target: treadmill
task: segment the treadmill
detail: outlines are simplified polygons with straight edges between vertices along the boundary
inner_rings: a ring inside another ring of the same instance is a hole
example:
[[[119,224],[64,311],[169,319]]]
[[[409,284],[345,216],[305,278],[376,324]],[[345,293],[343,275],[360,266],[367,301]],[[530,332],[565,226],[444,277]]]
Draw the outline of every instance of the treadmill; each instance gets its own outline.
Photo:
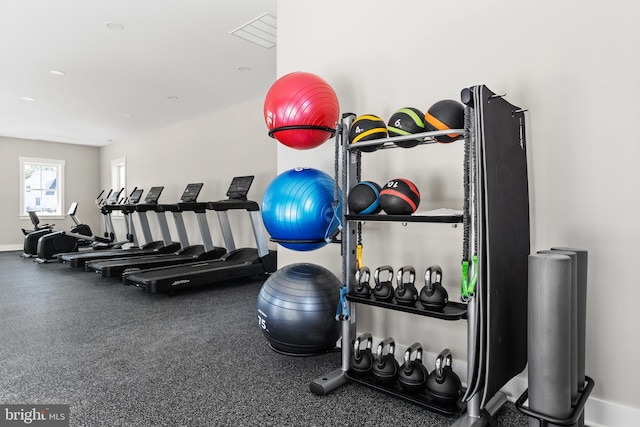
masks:
[[[162,241],[152,241],[149,224],[145,209],[137,210],[137,203],[135,197],[130,197],[130,201],[136,202],[120,205],[120,208],[127,217],[128,238],[134,245],[128,248],[100,250],[92,251],[65,253],[57,255],[59,263],[66,263],[75,268],[85,267],[86,262],[96,259],[103,259],[138,256],[147,254],[166,253],[174,252],[179,248],[179,244],[172,242],[165,237]],[[138,245],[137,239],[133,224],[132,217],[132,212],[137,212],[146,243],[141,246]],[[144,204],[155,206],[160,195],[164,187],[153,187],[146,196]],[[158,215],[158,223],[166,222],[164,215]],[[141,190],[135,190],[140,192],[138,197],[141,196]]]
[[[166,293],[171,294],[183,289],[199,286],[209,285],[219,282],[240,278],[271,273],[277,270],[277,252],[268,249],[267,240],[263,231],[258,202],[247,200],[246,196],[254,176],[235,177],[227,194],[229,199],[207,203],[207,209],[215,211],[218,217],[226,247],[229,252],[217,260],[195,262],[169,267],[162,267],[134,272],[125,272],[122,276],[123,283],[140,287],[151,293]],[[236,249],[228,216],[229,210],[245,210],[249,215],[256,244],[256,248],[244,248]]]
[[[85,270],[95,272],[105,277],[120,277],[125,271],[130,272],[159,267],[171,266],[193,262],[199,260],[209,260],[218,259],[227,252],[226,248],[214,246],[206,214],[207,210],[207,202],[196,202],[202,184],[190,184],[182,195],[181,202],[173,205],[161,205],[157,207],[174,213],[174,219],[181,246],[176,253],[151,255],[139,257],[121,258],[106,260],[93,260],[86,263]],[[195,212],[203,244],[190,245],[182,217],[182,212]]]
[[[104,190],[100,193],[96,199],[96,203],[99,208],[102,215],[103,215],[104,227],[105,230],[103,235],[106,241],[104,245],[92,245],[92,249],[102,249],[119,247],[115,243],[115,232],[111,215],[114,210],[119,210],[120,196],[124,190],[124,187],[119,190],[110,190],[105,199],[100,198],[104,192]],[[107,246],[107,244],[114,245],[112,246]]]

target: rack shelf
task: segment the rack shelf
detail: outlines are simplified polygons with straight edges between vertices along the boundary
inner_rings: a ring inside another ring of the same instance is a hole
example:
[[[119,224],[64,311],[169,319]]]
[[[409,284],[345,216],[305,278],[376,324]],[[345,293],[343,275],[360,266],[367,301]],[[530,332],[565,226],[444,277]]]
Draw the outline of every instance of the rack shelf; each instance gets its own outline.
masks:
[[[395,302],[387,302],[375,300],[373,297],[367,298],[351,294],[347,294],[347,299],[354,302],[399,311],[451,321],[459,320],[467,318],[467,304],[449,301],[442,311],[427,310],[421,306],[419,302],[418,302],[413,305],[402,305]]]
[[[354,382],[376,390],[386,394],[391,395],[427,409],[432,412],[447,416],[461,416],[466,410],[466,404],[459,400],[454,403],[448,404],[443,404],[434,400],[428,393],[428,391],[418,394],[411,394],[402,389],[397,383],[391,386],[383,386],[376,384],[373,378],[369,376],[355,376],[350,370],[346,374],[347,378]],[[463,388],[462,395],[466,392]]]
[[[464,222],[462,214],[456,215],[388,215],[384,214],[370,215],[357,215],[351,214],[346,216],[346,220],[359,221],[368,221],[375,222],[373,221],[386,222],[400,222],[404,223],[415,222],[452,223],[456,224]]]
[[[420,140],[419,145],[434,144],[440,144],[435,138],[439,136],[450,135],[458,135],[458,139],[462,138],[464,134],[464,129],[448,129],[450,130],[433,131],[418,133],[414,134],[382,138],[370,141],[359,142],[355,144],[348,144],[346,148],[353,151],[362,151],[362,148],[369,147],[375,147],[378,149],[403,148],[395,144],[397,142],[412,140]]]

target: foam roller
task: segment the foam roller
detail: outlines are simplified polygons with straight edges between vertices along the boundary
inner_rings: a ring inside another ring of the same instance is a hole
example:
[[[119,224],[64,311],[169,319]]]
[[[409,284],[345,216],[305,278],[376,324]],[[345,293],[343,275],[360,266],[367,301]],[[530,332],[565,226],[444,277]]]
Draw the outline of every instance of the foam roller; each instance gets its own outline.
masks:
[[[552,251],[567,251],[574,252],[577,257],[577,350],[577,372],[578,386],[581,391],[585,385],[585,377],[586,331],[587,284],[588,270],[588,250],[566,247],[553,247]],[[584,411],[578,421],[578,427],[584,427]]]
[[[538,254],[552,254],[565,255],[571,257],[571,322],[571,358],[570,362],[571,370],[571,391],[572,405],[576,404],[580,396],[578,390],[578,358],[577,354],[578,350],[578,330],[577,325],[578,321],[577,306],[578,291],[577,284],[577,273],[578,263],[577,254],[571,251],[551,250],[539,251]],[[578,427],[578,423],[570,425],[570,427]]]
[[[551,254],[529,255],[528,288],[528,388],[529,408],[536,412],[560,419],[569,418],[571,411],[571,306],[572,263],[570,256]],[[529,427],[538,427],[542,424],[538,419],[529,418]]]

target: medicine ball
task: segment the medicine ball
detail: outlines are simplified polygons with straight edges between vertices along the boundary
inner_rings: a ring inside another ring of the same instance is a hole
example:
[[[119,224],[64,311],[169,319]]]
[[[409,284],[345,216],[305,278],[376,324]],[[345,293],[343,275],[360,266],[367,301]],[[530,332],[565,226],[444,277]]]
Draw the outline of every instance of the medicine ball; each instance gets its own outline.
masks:
[[[388,137],[388,131],[385,122],[378,116],[368,114],[357,117],[352,123],[350,127],[349,138],[351,144],[379,139]],[[361,151],[368,152],[372,152],[377,150],[380,146],[370,146],[361,148]]]
[[[348,200],[348,204],[351,212],[357,214],[376,214],[381,211],[380,200],[380,194],[381,188],[377,183],[369,181],[362,181],[354,186],[349,193]]]
[[[309,263],[298,263],[286,266],[273,273],[264,283],[258,295],[257,308],[258,322],[272,349],[279,352],[294,355],[311,355],[325,352],[334,348],[340,334],[340,323],[335,320],[335,312],[339,302],[341,282],[334,274],[324,267]]]
[[[421,111],[415,108],[408,107],[397,110],[390,118],[387,126],[388,132],[390,137],[399,136],[403,136],[418,133],[426,132],[425,123],[425,114]],[[394,142],[396,145],[405,148],[410,148],[419,144],[423,140],[419,139]]]
[[[380,205],[385,212],[390,215],[410,215],[416,211],[420,202],[420,193],[414,183],[407,179],[401,178],[397,178],[386,183],[380,193]]]
[[[441,100],[432,105],[428,110],[425,117],[427,131],[434,131],[452,129],[464,129],[464,106],[460,103],[454,100]],[[451,142],[462,137],[461,135],[453,134],[440,136],[433,138],[439,142],[446,143]]]
[[[336,125],[339,118],[339,104],[335,92],[327,82],[315,74],[304,72],[292,72],[278,79],[270,88],[265,98],[264,107],[264,118],[271,135],[284,145],[296,149],[309,149],[314,148],[322,144],[334,134]],[[302,127],[300,128],[288,129],[288,127]]]
[[[326,245],[325,237],[331,234],[338,226],[334,219],[335,180],[326,173],[316,169],[299,167],[281,173],[270,183],[264,193],[262,201],[261,212],[264,225],[271,237],[281,245],[292,250],[305,251],[315,250]],[[339,216],[341,211],[341,192],[338,192],[338,205],[336,209]]]

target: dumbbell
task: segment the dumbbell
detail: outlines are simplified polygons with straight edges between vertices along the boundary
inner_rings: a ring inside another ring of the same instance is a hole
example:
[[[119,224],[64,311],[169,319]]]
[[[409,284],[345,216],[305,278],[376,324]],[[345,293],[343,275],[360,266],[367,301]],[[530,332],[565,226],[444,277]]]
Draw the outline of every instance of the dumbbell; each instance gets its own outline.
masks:
[[[414,284],[415,282],[415,270],[413,266],[408,265],[400,268],[397,272],[396,278],[397,280],[397,285],[394,294],[395,299],[398,304],[403,305],[413,306],[418,298],[418,292]],[[404,277],[408,275],[408,281]]]
[[[436,264],[427,268],[424,278],[425,284],[420,292],[419,299],[424,308],[429,310],[440,311],[448,304],[448,294],[446,290],[442,285],[442,268]]]
[[[365,298],[369,298],[372,291],[371,287],[369,283],[370,275],[370,269],[366,266],[357,270],[355,276],[357,283],[353,293],[357,296]]]
[[[456,402],[460,397],[462,393],[462,386],[461,381],[457,374],[452,370],[452,357],[449,349],[444,349],[437,357],[435,363],[435,369],[428,375],[426,387],[429,393],[435,401],[443,405],[450,405]]]
[[[407,349],[404,354],[404,363],[400,368],[398,374],[398,382],[404,390],[410,393],[422,393],[426,387],[429,373],[426,367],[423,365],[422,358],[423,347],[420,343],[416,342]],[[414,360],[411,360],[411,354],[415,354]]]
[[[377,268],[374,272],[374,278],[375,286],[373,290],[373,294],[375,299],[380,301],[389,302],[393,300],[394,290],[392,282],[393,278],[393,268],[388,265],[384,265]],[[386,280],[382,280],[385,272],[387,275]]]
[[[395,340],[391,336],[381,341],[377,348],[374,362],[372,366],[372,372],[375,382],[380,385],[388,386],[394,384],[397,379],[399,368],[398,362],[396,361],[394,356],[395,346]],[[388,347],[388,351],[385,355],[384,348]]]
[[[353,353],[351,357],[351,369],[352,373],[358,376],[365,376],[370,373],[373,364],[372,343],[372,335],[368,332],[362,334],[355,339],[353,345]],[[360,348],[364,341],[366,344],[364,349]]]

